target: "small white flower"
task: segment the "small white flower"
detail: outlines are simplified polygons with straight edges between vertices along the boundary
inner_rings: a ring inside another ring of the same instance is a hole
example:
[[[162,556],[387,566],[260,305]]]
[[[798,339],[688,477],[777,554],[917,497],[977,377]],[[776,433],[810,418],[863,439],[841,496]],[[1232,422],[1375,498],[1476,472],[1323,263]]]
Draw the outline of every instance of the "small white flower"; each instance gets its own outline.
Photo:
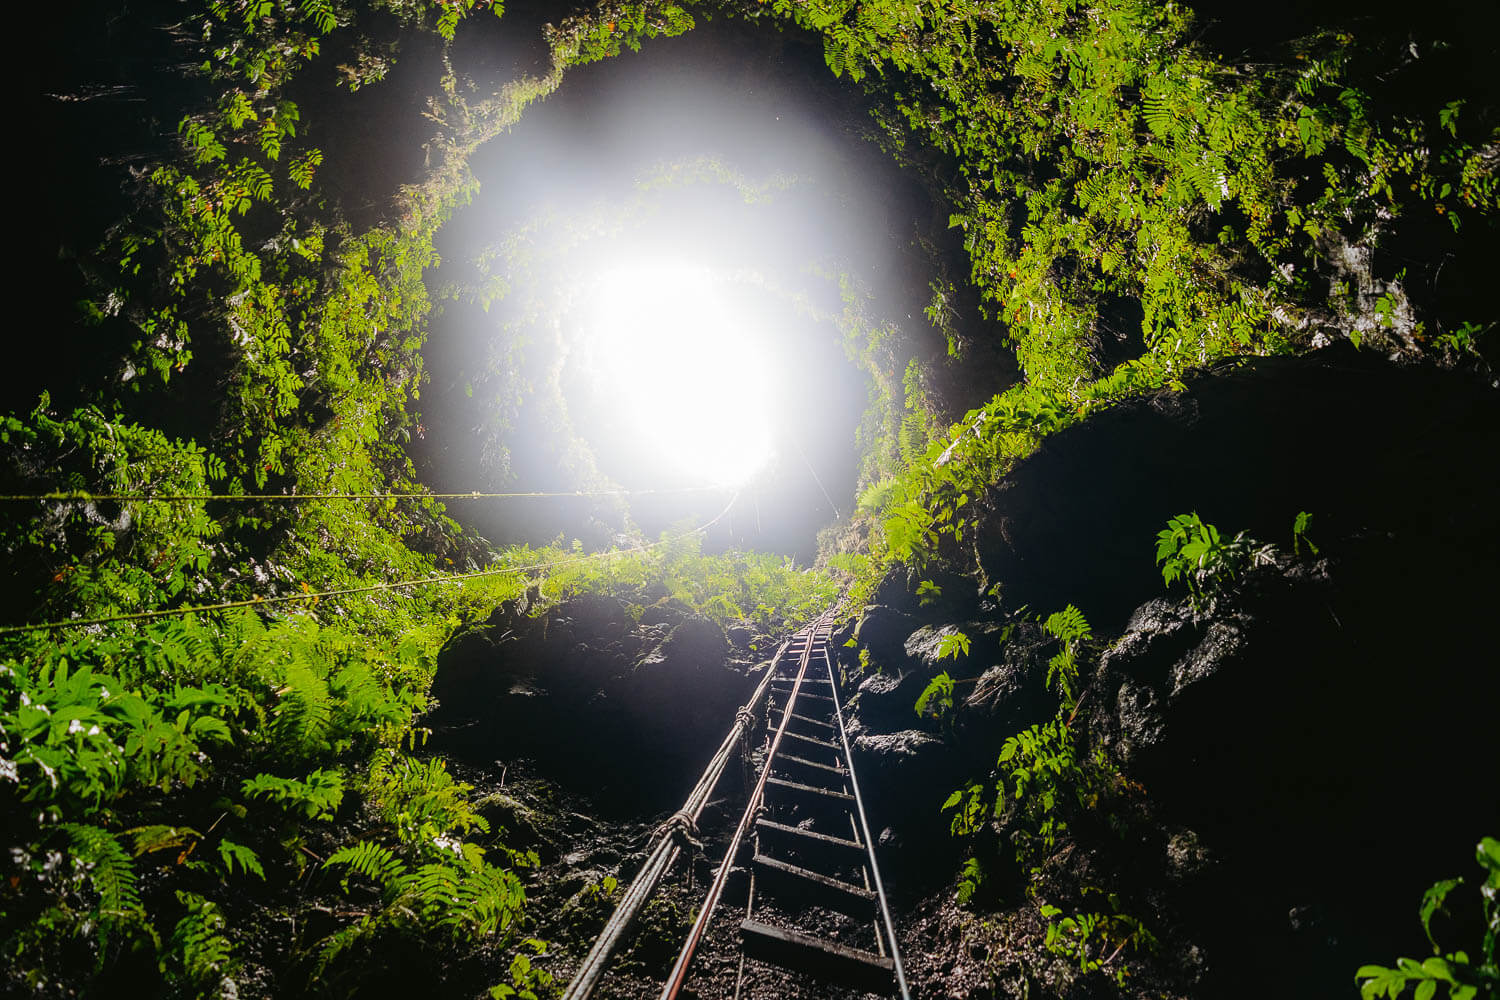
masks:
[[[80,720],[75,718],[69,722],[67,729],[67,734],[70,735],[76,734],[83,731],[83,725]]]
[[[96,725],[92,725],[87,732],[87,735],[92,736],[98,736],[101,732],[100,727]]]

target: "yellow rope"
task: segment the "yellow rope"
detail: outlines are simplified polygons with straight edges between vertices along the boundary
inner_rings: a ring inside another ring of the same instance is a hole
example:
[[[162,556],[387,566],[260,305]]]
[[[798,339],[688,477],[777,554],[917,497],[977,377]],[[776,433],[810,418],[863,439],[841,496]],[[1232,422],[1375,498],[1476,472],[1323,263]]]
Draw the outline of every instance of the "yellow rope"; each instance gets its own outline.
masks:
[[[0,495],[0,502],[82,501],[87,502],[198,502],[203,501],[264,502],[288,502],[341,499],[356,500],[393,500],[416,499],[453,500],[459,499],[574,498],[676,494],[680,493],[726,491],[726,486],[695,486],[664,489],[625,490],[579,490],[575,491],[486,493],[476,491],[457,493],[317,493],[295,494],[95,494],[84,491],[60,491],[37,494],[20,494]]]
[[[715,518],[699,527],[672,538],[665,538],[624,549],[614,549],[525,566],[486,570],[324,591],[307,591],[303,593],[195,606],[181,607],[87,619],[82,618],[17,626],[0,627],[0,637],[79,626],[86,626],[153,619],[157,618],[240,608],[263,607],[292,602],[317,601],[323,598],[394,590],[430,584],[447,584],[480,578],[536,571],[603,557],[647,551],[661,545],[707,531],[726,516],[738,498],[737,493]]]

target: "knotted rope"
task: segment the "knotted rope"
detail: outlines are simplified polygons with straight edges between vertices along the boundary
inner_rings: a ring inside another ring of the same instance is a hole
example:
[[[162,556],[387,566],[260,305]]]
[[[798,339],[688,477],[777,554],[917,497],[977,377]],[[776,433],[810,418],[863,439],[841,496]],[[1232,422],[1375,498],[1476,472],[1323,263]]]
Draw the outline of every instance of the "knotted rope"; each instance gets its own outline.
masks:
[[[701,850],[703,846],[700,831],[692,815],[684,810],[678,810],[657,827],[652,836],[653,841],[668,835],[679,848],[691,848]]]

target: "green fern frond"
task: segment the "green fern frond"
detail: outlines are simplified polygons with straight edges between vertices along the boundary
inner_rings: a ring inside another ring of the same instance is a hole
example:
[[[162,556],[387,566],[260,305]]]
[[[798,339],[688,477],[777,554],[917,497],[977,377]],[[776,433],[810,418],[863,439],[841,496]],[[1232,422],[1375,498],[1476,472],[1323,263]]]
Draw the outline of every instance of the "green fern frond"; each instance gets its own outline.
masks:
[[[137,884],[137,877],[129,854],[115,836],[100,828],[86,824],[62,823],[58,829],[69,839],[75,860],[86,867],[92,887],[100,896],[99,913],[104,917],[115,920],[143,912]]]
[[[379,919],[379,915],[366,915],[356,923],[343,928],[325,938],[322,942],[314,968],[314,979],[322,978],[331,964],[353,945],[371,935],[379,928],[383,921]]]
[[[287,667],[277,706],[273,713],[272,738],[277,747],[300,757],[305,757],[327,748],[332,710],[327,683],[300,657],[294,657],[293,662]]]
[[[1049,616],[1044,625],[1046,631],[1067,645],[1089,637],[1092,633],[1091,627],[1079,609],[1069,603],[1064,609]]]
[[[149,825],[130,829],[124,832],[134,837],[134,855],[138,857],[148,853],[182,847],[202,835],[192,828],[166,825]]]
[[[332,853],[324,867],[340,866],[363,876],[385,890],[396,888],[396,884],[405,874],[407,866],[386,847],[367,841],[361,840]],[[346,892],[348,887],[348,875],[341,882]]]
[[[1143,102],[1143,117],[1150,131],[1163,141],[1170,141],[1175,135],[1175,117],[1171,104],[1161,95],[1148,95]]]
[[[217,850],[226,873],[232,876],[236,862],[243,872],[256,874],[261,880],[265,881],[265,872],[257,854],[250,848],[223,838],[217,846]]]
[[[309,819],[330,819],[342,801],[344,789],[343,777],[337,772],[319,769],[309,774],[305,780],[289,779],[264,773],[244,781],[241,786],[242,792],[247,798],[264,798],[287,810],[298,812]]]
[[[455,909],[456,918],[447,922],[456,930],[468,929],[485,937],[509,929],[525,903],[524,887],[514,873],[488,864],[480,864],[469,869],[459,887]]]
[[[191,987],[200,996],[209,995],[228,996],[236,992],[227,977],[233,966],[233,944],[223,932],[226,921],[216,904],[194,893],[179,891],[175,895],[189,911],[175,926],[166,950],[167,960],[163,964],[165,970]]]

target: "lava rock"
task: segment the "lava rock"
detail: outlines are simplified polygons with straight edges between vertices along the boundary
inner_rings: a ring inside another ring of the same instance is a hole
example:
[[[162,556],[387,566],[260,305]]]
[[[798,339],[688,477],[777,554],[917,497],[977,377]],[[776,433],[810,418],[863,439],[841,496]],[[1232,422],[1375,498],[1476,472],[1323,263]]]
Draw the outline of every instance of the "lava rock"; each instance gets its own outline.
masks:
[[[614,599],[593,595],[561,603],[543,616],[515,620],[509,608],[501,613],[496,627],[484,627],[455,638],[440,652],[432,689],[437,704],[423,721],[434,730],[434,749],[475,764],[529,757],[552,777],[614,809],[657,811],[679,798],[719,741],[750,688],[720,626],[698,616],[684,616],[666,604],[658,607],[659,616],[680,621],[632,626],[628,606]]]
[[[1002,741],[1017,732],[1050,717],[1056,710],[1056,698],[1046,689],[1046,645],[1056,641],[1044,636],[1031,622],[1016,628],[1013,639],[1006,645],[999,662],[984,671],[967,697],[960,702],[959,725],[965,732],[981,737],[977,754],[992,759]]]
[[[880,664],[899,665],[904,657],[904,645],[907,638],[915,631],[917,624],[911,615],[886,605],[871,605],[864,608],[856,625],[853,636],[858,644],[869,652],[871,658]]]

